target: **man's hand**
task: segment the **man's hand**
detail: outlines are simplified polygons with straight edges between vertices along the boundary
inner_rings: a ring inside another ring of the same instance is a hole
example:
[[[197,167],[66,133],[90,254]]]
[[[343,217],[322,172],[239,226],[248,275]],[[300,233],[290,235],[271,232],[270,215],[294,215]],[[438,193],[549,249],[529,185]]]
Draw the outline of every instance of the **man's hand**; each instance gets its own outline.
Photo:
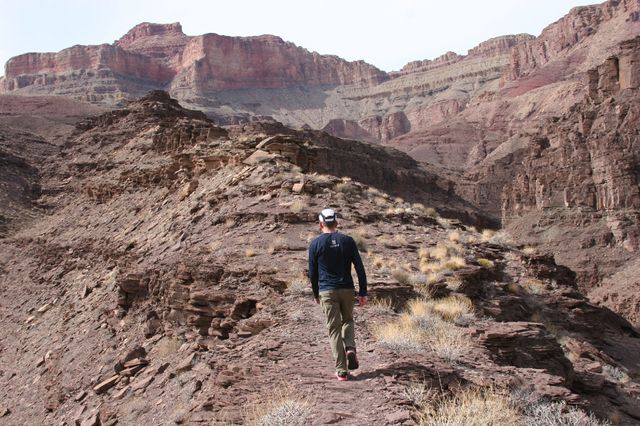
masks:
[[[319,298],[315,298],[314,296],[314,300],[316,304],[320,304],[320,300]]]
[[[358,296],[359,305],[362,306],[366,306],[368,301],[367,296]]]

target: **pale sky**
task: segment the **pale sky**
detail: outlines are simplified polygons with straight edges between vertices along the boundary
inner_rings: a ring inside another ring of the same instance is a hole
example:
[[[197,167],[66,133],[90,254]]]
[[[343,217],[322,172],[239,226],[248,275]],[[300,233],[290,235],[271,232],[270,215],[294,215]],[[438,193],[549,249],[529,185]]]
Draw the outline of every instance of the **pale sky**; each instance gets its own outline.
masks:
[[[348,60],[362,59],[386,71],[398,70],[409,61],[434,58],[448,51],[464,54],[483,40],[500,35],[522,33],[539,35],[543,28],[562,17],[574,6],[592,4],[587,0],[461,0],[453,1],[431,0],[324,0],[311,2],[302,0],[100,0],[0,0],[0,73],[4,75],[4,65],[10,57],[29,52],[55,52],[74,45],[112,43],[137,24],[143,22],[165,23],[180,22],[186,35],[197,35],[208,33],[236,36],[273,34],[304,48],[324,54],[334,54]]]

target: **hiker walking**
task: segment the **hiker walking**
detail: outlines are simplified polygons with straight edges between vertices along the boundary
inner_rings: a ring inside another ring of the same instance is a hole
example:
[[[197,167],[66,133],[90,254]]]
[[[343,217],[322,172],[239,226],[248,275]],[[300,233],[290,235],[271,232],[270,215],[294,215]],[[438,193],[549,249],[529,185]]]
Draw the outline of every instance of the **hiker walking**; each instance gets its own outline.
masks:
[[[348,371],[357,369],[359,365],[356,353],[355,334],[353,311],[355,300],[355,290],[351,272],[351,264],[355,266],[359,284],[358,300],[361,307],[367,304],[367,283],[365,270],[356,243],[350,236],[337,232],[338,223],[336,212],[331,209],[324,209],[319,215],[319,223],[322,234],[313,240],[309,247],[309,268],[308,275],[312,285],[315,302],[321,306],[326,318],[332,352],[335,360],[337,378],[341,381],[347,381],[349,376]]]

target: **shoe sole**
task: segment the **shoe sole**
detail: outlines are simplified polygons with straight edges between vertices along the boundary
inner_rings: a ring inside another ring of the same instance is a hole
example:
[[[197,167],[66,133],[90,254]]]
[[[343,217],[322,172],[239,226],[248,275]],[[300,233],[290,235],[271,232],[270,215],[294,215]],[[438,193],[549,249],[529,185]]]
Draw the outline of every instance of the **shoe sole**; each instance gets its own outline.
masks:
[[[336,372],[336,376],[339,382],[340,381],[348,381],[348,376],[342,377],[340,377]]]
[[[348,368],[350,370],[355,370],[359,368],[359,362],[358,364],[357,356],[355,352],[348,352],[347,354]]]

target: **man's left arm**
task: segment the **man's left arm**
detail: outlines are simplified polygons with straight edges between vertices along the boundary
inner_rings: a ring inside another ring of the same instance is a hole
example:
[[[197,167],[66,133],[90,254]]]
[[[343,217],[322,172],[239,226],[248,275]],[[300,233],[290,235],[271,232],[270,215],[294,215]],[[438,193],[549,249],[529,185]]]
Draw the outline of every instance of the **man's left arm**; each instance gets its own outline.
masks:
[[[359,290],[358,295],[360,300],[360,304],[363,305],[367,303],[367,279],[365,269],[355,241],[352,240],[352,244],[353,250],[352,254],[353,262],[358,278],[359,286]]]

